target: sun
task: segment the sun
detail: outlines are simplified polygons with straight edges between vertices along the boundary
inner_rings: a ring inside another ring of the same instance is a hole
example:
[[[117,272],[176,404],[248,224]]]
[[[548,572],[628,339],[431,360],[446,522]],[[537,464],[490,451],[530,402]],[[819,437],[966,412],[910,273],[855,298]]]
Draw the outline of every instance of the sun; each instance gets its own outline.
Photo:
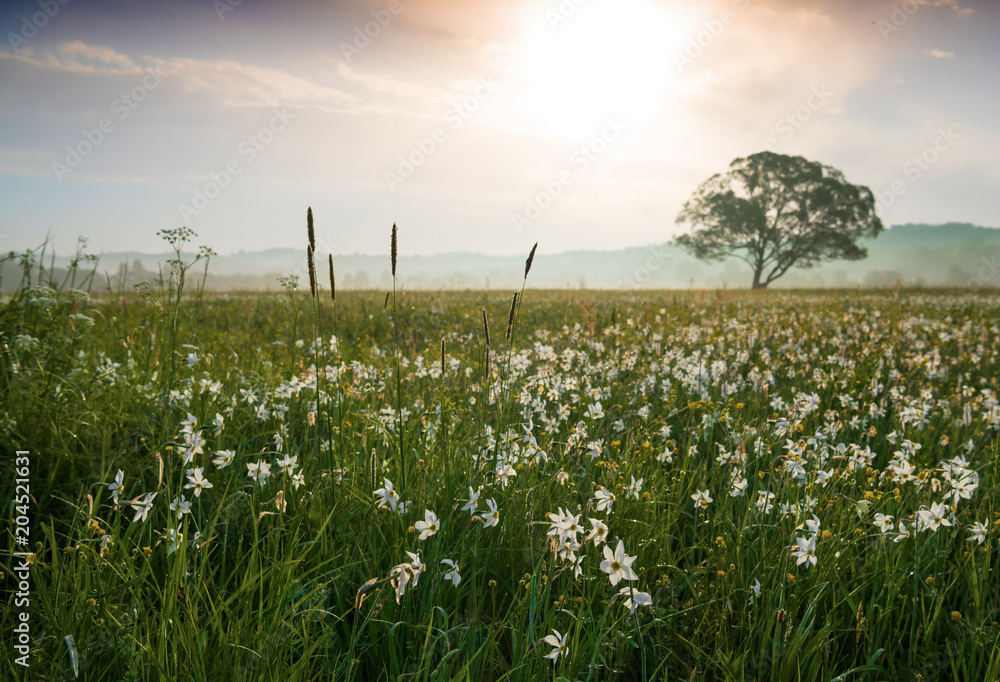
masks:
[[[551,132],[576,137],[593,133],[607,116],[619,116],[632,125],[659,112],[673,69],[672,53],[679,41],[678,23],[670,21],[663,9],[649,0],[593,0],[583,3],[570,0],[546,11],[541,20],[536,17],[524,50],[523,72],[527,82],[521,109],[522,116],[535,121]]]

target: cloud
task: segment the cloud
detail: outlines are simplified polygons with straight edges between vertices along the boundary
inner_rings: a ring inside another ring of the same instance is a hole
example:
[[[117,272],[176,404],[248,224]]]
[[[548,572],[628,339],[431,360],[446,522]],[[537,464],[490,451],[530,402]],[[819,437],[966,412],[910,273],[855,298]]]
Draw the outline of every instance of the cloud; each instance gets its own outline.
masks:
[[[360,98],[337,89],[320,85],[282,70],[229,60],[209,61],[181,58],[166,59],[146,58],[154,65],[160,67],[163,73],[176,78],[188,93],[211,93],[220,97],[225,105],[235,107],[258,106],[271,107],[281,105],[335,105],[340,106],[360,103]]]
[[[141,73],[142,69],[129,57],[117,52],[112,47],[89,45],[81,41],[68,41],[60,44],[53,50],[47,50],[36,58],[34,50],[24,49],[18,55],[0,51],[0,58],[19,62],[43,69],[86,75],[132,75]]]
[[[141,65],[132,58],[107,46],[91,45],[77,40],[62,43],[39,54],[27,49],[18,54],[0,52],[0,58],[16,62],[39,69],[89,76],[96,75],[140,75],[144,68],[154,68],[189,93],[206,93],[220,98],[224,105],[234,107],[272,107],[282,105],[307,106],[313,105],[328,111],[356,107],[362,102],[361,98],[341,90],[316,83],[286,71],[232,60],[201,60],[176,57],[168,59],[144,56]]]
[[[970,8],[965,8],[961,7],[959,0],[913,0],[920,5],[934,7],[946,7],[952,9],[961,18],[966,18],[975,12]]]
[[[371,73],[363,73],[342,62],[337,62],[337,75],[351,82],[356,83],[368,90],[383,94],[390,94],[397,97],[407,99],[417,98],[431,100],[443,100],[448,97],[448,93],[438,88],[425,86],[400,80],[390,75]]]
[[[947,59],[954,58],[954,53],[946,51],[935,49],[926,49],[922,50],[924,55],[929,56],[936,59]]]

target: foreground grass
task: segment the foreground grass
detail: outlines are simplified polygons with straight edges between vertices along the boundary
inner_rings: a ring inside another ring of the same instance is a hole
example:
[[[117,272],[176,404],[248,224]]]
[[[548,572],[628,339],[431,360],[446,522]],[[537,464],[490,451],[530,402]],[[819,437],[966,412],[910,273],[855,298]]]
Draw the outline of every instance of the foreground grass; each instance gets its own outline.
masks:
[[[508,295],[482,292],[398,294],[396,320],[378,292],[346,292],[316,314],[309,294],[233,294],[174,300],[169,292],[101,297],[38,289],[20,292],[0,310],[4,347],[0,433],[4,448],[2,500],[14,500],[12,451],[31,450],[32,648],[29,672],[4,655],[4,674],[35,679],[73,678],[90,679],[401,679],[994,680],[1000,678],[1000,581],[997,570],[1000,297],[952,292],[868,293],[608,293],[528,291],[508,340]],[[612,585],[600,562],[620,539],[637,578]],[[13,629],[12,575],[5,569],[3,632]],[[652,601],[630,612],[618,590],[627,585]],[[555,663],[543,638],[555,630],[566,640]],[[798,541],[813,543],[816,562],[797,563]],[[196,496],[188,471],[195,467],[211,483]],[[438,530],[420,540],[426,509],[438,517]],[[488,375],[482,316],[484,307],[492,324]],[[604,544],[586,537],[598,521],[608,528]],[[110,486],[120,469],[123,483],[116,505]],[[374,495],[389,479],[399,498]],[[495,502],[500,522],[489,525],[487,499]],[[189,514],[169,507],[183,495]],[[15,504],[5,515],[13,537]]]

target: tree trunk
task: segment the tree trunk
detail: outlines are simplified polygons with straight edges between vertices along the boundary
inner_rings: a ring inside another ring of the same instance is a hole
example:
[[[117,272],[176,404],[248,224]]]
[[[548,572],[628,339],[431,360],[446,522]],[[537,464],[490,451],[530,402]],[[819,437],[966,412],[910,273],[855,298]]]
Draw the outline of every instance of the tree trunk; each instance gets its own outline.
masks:
[[[752,285],[752,289],[762,289],[767,286],[761,282],[762,271],[763,269],[763,263],[757,266],[754,272],[753,282]]]

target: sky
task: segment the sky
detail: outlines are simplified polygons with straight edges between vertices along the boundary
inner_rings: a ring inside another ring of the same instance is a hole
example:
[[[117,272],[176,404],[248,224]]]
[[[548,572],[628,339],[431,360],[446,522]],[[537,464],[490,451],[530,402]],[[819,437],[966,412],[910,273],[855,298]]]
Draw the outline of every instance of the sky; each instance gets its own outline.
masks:
[[[391,226],[398,223],[401,253],[474,252],[505,255],[525,252],[538,240],[540,253],[661,244],[686,230],[674,218],[698,185],[742,156],[767,149],[829,164],[879,196],[878,213],[887,226],[906,222],[1000,224],[1000,128],[998,83],[1000,4],[991,0],[405,0],[102,0],[5,0],[0,18],[0,251],[33,249],[49,235],[59,254],[68,254],[84,236],[91,252],[166,250],[158,231],[187,225],[219,254],[303,245],[306,206],[315,212],[319,254],[387,253]]]

